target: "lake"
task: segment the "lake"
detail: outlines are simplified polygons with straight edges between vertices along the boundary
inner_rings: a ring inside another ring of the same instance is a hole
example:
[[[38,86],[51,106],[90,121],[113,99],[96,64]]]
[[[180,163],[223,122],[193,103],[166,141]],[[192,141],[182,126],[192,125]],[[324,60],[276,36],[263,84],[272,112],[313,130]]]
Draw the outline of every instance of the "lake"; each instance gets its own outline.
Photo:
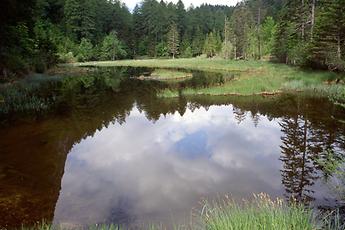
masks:
[[[136,227],[153,223],[168,227],[177,224],[188,224],[200,211],[204,200],[222,199],[228,193],[236,200],[250,198],[252,194],[264,192],[273,197],[283,197],[287,200],[294,199],[316,207],[338,205],[337,196],[326,181],[326,176],[318,162],[332,151],[341,154],[345,154],[345,115],[344,110],[332,104],[326,98],[297,94],[284,94],[277,96],[249,96],[245,97],[219,96],[214,97],[199,95],[184,97],[161,98],[156,96],[157,90],[168,87],[210,87],[231,80],[233,76],[200,72],[194,72],[192,79],[171,82],[136,79],[151,69],[131,69],[110,70],[112,90],[99,90],[99,84],[83,88],[76,94],[65,96],[50,113],[34,116],[14,115],[3,123],[0,134],[0,226],[9,228],[24,225],[29,225],[42,220],[65,226],[80,226],[93,224],[112,223]]]

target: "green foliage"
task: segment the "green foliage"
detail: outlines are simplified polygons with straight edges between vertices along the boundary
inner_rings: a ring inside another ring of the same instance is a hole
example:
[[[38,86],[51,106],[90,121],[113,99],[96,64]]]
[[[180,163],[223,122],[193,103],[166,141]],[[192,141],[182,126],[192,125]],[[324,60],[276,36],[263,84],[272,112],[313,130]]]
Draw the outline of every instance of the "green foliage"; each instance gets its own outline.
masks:
[[[291,1],[249,0],[238,3],[235,7],[203,5],[186,9],[182,1],[171,3],[155,0],[144,0],[131,12],[121,1],[95,0],[61,0],[57,1],[45,0],[32,0],[16,2],[6,0],[6,7],[0,21],[2,38],[0,42],[1,73],[6,76],[11,75],[11,71],[22,72],[33,70],[42,72],[58,61],[65,62],[96,60],[112,60],[136,56],[155,56],[164,57],[168,53],[174,57],[180,54],[184,57],[199,56],[204,53],[210,58],[220,53],[223,58],[250,59],[270,58],[274,55],[278,61],[290,64],[324,68],[334,71],[345,71],[345,17],[344,0],[329,1],[325,0],[315,1]],[[116,39],[111,37],[111,32],[116,30]]]
[[[28,68],[30,59],[34,53],[34,39],[31,38],[29,34],[29,29],[26,23],[19,23],[18,24],[9,26],[6,27],[5,37],[7,41],[6,44],[2,47],[3,51],[0,53],[2,62],[4,66],[11,70],[16,71],[22,71]]]
[[[294,204],[289,205],[284,203],[284,201],[280,199],[272,200],[267,194],[258,194],[260,195],[255,195],[253,200],[243,202],[243,204],[239,204],[228,198],[228,199],[218,203],[216,202],[212,203],[206,202],[203,209],[202,215],[206,225],[206,229],[210,230],[233,229],[250,230],[263,229],[298,230],[302,229],[307,230],[311,230],[316,229],[317,225],[313,217],[311,210],[306,209],[302,206],[304,205]]]
[[[104,70],[106,71],[96,71],[86,75],[58,77],[37,74],[11,84],[0,86],[0,117],[9,117],[9,115],[22,114],[41,114],[54,109],[61,104],[68,104],[80,95],[92,95],[106,91],[117,91],[120,85],[122,73]]]
[[[161,57],[165,57],[169,56],[169,53],[167,45],[165,42],[161,42],[157,44],[156,49],[156,56]]]
[[[254,25],[252,13],[246,6],[244,2],[242,2],[236,8],[233,13],[230,20],[231,34],[231,41],[234,46],[235,52],[235,58],[244,59],[246,59],[248,55],[249,38],[251,30],[252,30]]]
[[[60,32],[58,28],[48,21],[38,20],[34,26],[35,42],[35,50],[36,56],[34,60],[35,61],[34,65],[36,66],[36,71],[40,73],[44,72],[45,69],[52,65],[56,63],[58,58],[57,56],[58,44],[61,37]]]
[[[182,54],[182,57],[187,58],[191,58],[193,55],[192,49],[189,45],[186,49],[185,48]]]
[[[117,35],[115,32],[111,32],[108,36],[105,37],[102,43],[100,56],[102,60],[114,60],[123,58],[127,56],[127,53],[123,44],[117,37]]]
[[[197,27],[195,34],[192,41],[192,48],[193,56],[197,56],[202,54],[203,50],[204,42],[205,39],[199,27]]]
[[[83,37],[79,45],[79,48],[77,57],[78,61],[88,61],[92,60],[92,59],[94,55],[94,48],[92,44],[88,39],[84,38]]]
[[[64,7],[64,20],[66,24],[66,27],[68,36],[74,40],[78,40],[80,38],[81,30],[82,11],[81,8],[80,1],[76,0],[66,0]]]
[[[262,55],[264,55],[264,56],[273,54],[274,42],[276,31],[276,24],[273,18],[271,17],[267,17],[263,23],[261,29],[261,37],[263,42],[262,51]]]
[[[170,27],[170,28],[169,32],[167,36],[168,36],[168,48],[169,52],[172,56],[174,59],[179,53],[179,44],[180,36],[178,31],[177,26],[176,24],[172,24]]]
[[[215,34],[215,32],[210,32],[206,37],[203,50],[203,53],[206,54],[207,57],[214,57],[220,50],[220,45],[221,43],[219,34]]]
[[[222,45],[222,50],[221,48],[220,56],[225,59],[233,59],[234,57],[234,48],[231,42],[230,41],[226,42],[224,41]]]
[[[310,48],[311,52],[309,59],[312,62],[317,65],[325,67],[331,70],[345,71],[345,5],[345,1],[343,0],[328,1],[322,0],[321,3],[323,7],[319,9],[318,17],[316,21],[315,30],[312,43]]]

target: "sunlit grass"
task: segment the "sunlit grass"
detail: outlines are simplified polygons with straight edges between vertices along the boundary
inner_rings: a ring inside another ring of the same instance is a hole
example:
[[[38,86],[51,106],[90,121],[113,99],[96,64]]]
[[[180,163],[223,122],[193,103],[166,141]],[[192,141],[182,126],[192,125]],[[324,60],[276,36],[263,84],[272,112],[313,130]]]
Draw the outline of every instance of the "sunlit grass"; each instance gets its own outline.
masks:
[[[103,67],[118,66],[142,67],[159,68],[181,68],[197,70],[216,71],[248,71],[252,70],[259,71],[263,67],[262,64],[269,65],[274,65],[268,62],[260,61],[247,61],[243,60],[235,61],[221,59],[193,58],[182,58],[180,59],[157,59],[135,60],[124,60],[114,61],[92,62],[77,63],[71,64],[67,64],[64,66],[98,66]]]
[[[207,203],[205,205],[204,210],[202,215],[206,225],[206,229],[211,230],[221,230],[225,229],[234,230],[257,230],[261,229],[274,230],[309,230],[316,229],[317,225],[313,218],[312,211],[299,204],[292,204],[288,205],[280,199],[272,200],[267,194],[259,194],[254,197],[254,199],[240,203],[236,202],[228,198],[220,202],[216,202],[211,204]]]
[[[306,91],[312,89],[318,89],[317,92],[322,92],[327,96],[336,97],[338,102],[344,100],[344,85],[341,85],[334,95],[334,86],[326,83],[339,78],[345,79],[344,77],[332,72],[322,71],[309,71],[283,64],[278,64],[265,61],[229,60],[219,59],[195,58],[181,59],[159,59],[137,60],[127,60],[99,62],[75,63],[74,66],[123,66],[140,67],[163,68],[183,68],[193,70],[200,70],[220,72],[240,72],[241,74],[235,80],[219,86],[214,86],[209,88],[187,89],[182,91],[182,95],[194,95],[198,94],[215,95],[227,95],[231,94],[240,95],[245,95],[266,94],[264,93],[274,94],[281,91],[287,91],[291,90],[300,91]],[[168,89],[158,93],[162,97],[174,97],[180,95]],[[168,75],[172,76],[177,73],[172,74],[167,72],[167,74],[162,73],[158,74],[163,77]]]
[[[164,80],[184,79],[187,78],[192,77],[192,74],[185,71],[181,71],[169,69],[156,69],[151,73],[150,77],[151,79]]]

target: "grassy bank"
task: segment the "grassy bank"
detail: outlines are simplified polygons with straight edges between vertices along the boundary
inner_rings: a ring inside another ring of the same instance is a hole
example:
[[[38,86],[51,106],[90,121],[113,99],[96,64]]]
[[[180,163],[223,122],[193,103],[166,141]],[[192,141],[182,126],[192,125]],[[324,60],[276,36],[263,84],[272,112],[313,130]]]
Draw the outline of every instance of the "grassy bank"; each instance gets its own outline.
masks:
[[[259,230],[263,229],[268,230],[314,230],[318,229],[333,230],[337,230],[344,229],[345,225],[341,221],[339,213],[315,214],[310,208],[305,208],[302,204],[292,203],[288,204],[279,198],[272,200],[267,194],[261,194],[255,195],[251,200],[242,200],[242,202],[236,202],[228,197],[226,197],[222,200],[210,202],[205,201],[201,210],[197,211],[188,225],[176,225],[173,229],[185,229],[196,230],[200,229],[215,230]],[[36,226],[27,228],[23,227],[22,230],[36,230],[71,229],[81,229],[81,226],[54,226],[44,223]],[[112,224],[113,225],[96,225],[88,227],[87,229],[103,230],[128,229],[128,227],[123,227]],[[136,227],[136,229],[146,229],[150,230],[169,229],[163,225],[150,224],[140,227]]]
[[[190,73],[186,71],[180,71],[169,69],[156,69],[150,74],[151,75],[146,77],[142,76],[141,75],[142,79],[164,80],[181,80],[192,77],[192,73]]]
[[[86,66],[109,67],[119,66],[138,67],[161,68],[180,68],[196,70],[215,71],[260,71],[264,69],[263,64],[267,67],[268,66],[273,66],[275,65],[267,62],[255,61],[232,61],[221,59],[194,58],[193,58],[182,58],[178,59],[157,59],[135,60],[128,60],[110,61],[88,62],[69,64],[65,64],[68,66],[86,67]]]
[[[332,72],[322,71],[308,71],[282,64],[277,64],[264,61],[248,61],[242,60],[236,61],[220,59],[193,58],[189,59],[161,59],[139,60],[130,60],[99,62],[89,62],[72,64],[75,66],[101,66],[105,67],[116,66],[144,67],[157,68],[182,68],[194,70],[200,70],[220,72],[235,72],[239,74],[233,81],[217,86],[201,88],[188,88],[179,93],[186,95],[195,95],[199,94],[212,95],[244,95],[267,94],[275,94],[284,91],[309,91],[318,93],[322,92],[324,95],[333,97],[341,104],[345,103],[345,88],[343,82],[345,77]],[[165,89],[158,95],[164,97],[174,97],[179,95],[178,90]],[[335,88],[334,86],[337,79],[340,79],[340,83]],[[164,77],[167,78],[170,76],[174,78],[173,73]]]

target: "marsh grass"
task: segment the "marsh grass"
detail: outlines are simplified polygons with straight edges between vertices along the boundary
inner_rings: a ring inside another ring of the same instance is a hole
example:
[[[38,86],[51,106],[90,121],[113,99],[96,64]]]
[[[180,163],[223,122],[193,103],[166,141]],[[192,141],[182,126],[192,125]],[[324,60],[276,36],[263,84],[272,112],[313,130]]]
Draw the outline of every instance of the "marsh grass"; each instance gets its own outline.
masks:
[[[220,230],[224,229],[235,230],[254,230],[258,229],[277,230],[309,230],[316,229],[317,224],[314,220],[312,211],[299,204],[293,204],[288,205],[280,198],[273,200],[267,195],[262,193],[254,196],[253,200],[245,200],[240,203],[236,202],[229,198],[227,198],[220,202],[206,203],[203,209],[202,216],[205,222],[206,229],[211,230]]]
[[[19,112],[41,112],[49,109],[54,102],[55,98],[51,89],[57,87],[60,81],[57,77],[43,77],[40,75],[34,75],[23,80],[13,83],[0,86],[0,114],[6,114],[10,113],[14,111]]]
[[[97,94],[108,91],[116,92],[118,90],[121,80],[121,73],[103,72],[99,73],[92,73],[88,75],[76,76],[53,76],[36,74],[16,82],[0,85],[0,115],[5,117],[11,114],[42,114],[52,110],[62,104],[69,104],[79,95],[83,95],[92,97]]]
[[[149,78],[153,79],[162,80],[168,80],[183,79],[192,77],[192,74],[185,71],[181,71],[169,69],[155,69],[151,74]]]

